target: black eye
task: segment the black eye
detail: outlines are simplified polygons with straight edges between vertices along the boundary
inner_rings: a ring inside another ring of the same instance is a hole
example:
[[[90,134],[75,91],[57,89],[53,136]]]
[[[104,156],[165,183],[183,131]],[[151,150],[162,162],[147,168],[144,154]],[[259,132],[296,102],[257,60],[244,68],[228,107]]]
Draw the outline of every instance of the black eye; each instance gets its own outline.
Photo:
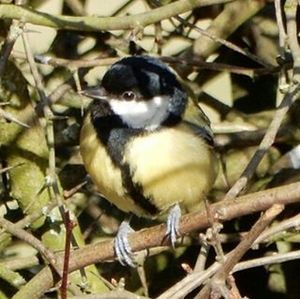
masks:
[[[126,91],[122,94],[122,98],[127,101],[134,100],[136,97],[135,93],[131,91]]]

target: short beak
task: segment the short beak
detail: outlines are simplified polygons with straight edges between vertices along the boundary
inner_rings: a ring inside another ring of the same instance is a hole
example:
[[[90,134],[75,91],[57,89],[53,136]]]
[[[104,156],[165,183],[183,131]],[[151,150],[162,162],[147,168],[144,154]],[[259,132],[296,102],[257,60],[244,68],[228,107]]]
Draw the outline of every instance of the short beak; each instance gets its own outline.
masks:
[[[81,94],[88,97],[95,99],[106,100],[108,99],[106,92],[103,87],[92,87],[81,91]]]

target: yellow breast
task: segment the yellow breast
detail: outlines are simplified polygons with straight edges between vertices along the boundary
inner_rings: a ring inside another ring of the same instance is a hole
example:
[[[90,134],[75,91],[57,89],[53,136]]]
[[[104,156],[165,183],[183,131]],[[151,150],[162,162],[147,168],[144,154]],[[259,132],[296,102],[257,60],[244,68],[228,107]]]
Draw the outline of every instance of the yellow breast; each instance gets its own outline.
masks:
[[[124,148],[123,162],[129,164],[133,182],[142,187],[143,195],[149,199],[162,212],[167,210],[176,203],[179,203],[184,210],[189,211],[199,208],[204,195],[210,190],[215,178],[214,156],[205,142],[194,134],[186,125],[181,125],[173,128],[166,128],[157,132],[133,138]],[[132,212],[140,216],[150,216],[141,208],[127,195],[122,183],[122,175],[120,169],[114,165],[103,145],[99,140],[88,116],[83,126],[81,133],[80,148],[82,157],[87,171],[96,185],[100,193],[120,209],[126,212]]]
[[[210,189],[215,179],[215,160],[213,155],[207,144],[184,125],[180,125],[173,128],[166,128],[156,133],[136,138],[127,147],[124,154],[124,159],[131,167],[133,175],[133,181],[143,186],[145,196],[151,198],[154,204],[162,211],[166,211],[176,203],[180,203],[181,207],[187,211],[198,209],[204,196]]]

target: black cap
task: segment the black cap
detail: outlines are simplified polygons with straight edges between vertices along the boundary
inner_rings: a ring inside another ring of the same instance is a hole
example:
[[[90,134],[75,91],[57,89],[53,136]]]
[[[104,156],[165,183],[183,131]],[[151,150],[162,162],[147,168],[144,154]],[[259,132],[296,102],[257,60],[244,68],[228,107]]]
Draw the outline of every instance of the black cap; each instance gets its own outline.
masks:
[[[132,90],[136,90],[145,98],[151,98],[158,95],[168,95],[172,96],[175,92],[180,92],[184,93],[180,84],[177,80],[175,76],[168,67],[159,60],[148,56],[133,56],[124,58],[111,66],[104,76],[102,81],[102,85],[108,93],[121,94],[125,91]]]

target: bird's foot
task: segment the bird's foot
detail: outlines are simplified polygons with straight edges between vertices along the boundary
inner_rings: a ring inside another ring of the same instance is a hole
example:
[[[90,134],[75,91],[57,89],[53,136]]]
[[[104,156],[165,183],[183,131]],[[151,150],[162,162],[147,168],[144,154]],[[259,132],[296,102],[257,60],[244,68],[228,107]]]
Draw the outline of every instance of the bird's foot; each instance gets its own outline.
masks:
[[[170,238],[173,249],[175,246],[176,240],[179,235],[180,237],[179,230],[179,226],[181,215],[181,210],[179,204],[176,204],[170,209],[169,214],[167,220],[167,227],[166,236],[168,236]]]
[[[133,258],[133,254],[130,246],[128,240],[128,234],[134,232],[134,231],[131,227],[128,220],[124,220],[121,224],[118,231],[117,235],[114,241],[114,249],[117,257],[121,265],[125,266],[136,267],[137,265]]]

